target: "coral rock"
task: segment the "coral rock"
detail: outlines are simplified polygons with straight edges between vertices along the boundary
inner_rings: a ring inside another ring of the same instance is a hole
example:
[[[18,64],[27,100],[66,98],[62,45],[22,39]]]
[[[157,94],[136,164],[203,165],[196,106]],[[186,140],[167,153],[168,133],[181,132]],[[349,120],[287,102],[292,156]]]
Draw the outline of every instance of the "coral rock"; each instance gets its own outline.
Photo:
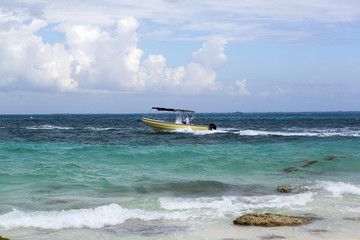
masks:
[[[291,193],[293,191],[291,187],[291,186],[282,185],[277,187],[277,191],[283,193]]]
[[[233,223],[239,225],[245,225],[264,226],[268,227],[279,226],[292,226],[309,223],[311,221],[309,220],[303,219],[285,215],[268,213],[262,214],[249,213],[249,214],[244,215],[234,220]]]

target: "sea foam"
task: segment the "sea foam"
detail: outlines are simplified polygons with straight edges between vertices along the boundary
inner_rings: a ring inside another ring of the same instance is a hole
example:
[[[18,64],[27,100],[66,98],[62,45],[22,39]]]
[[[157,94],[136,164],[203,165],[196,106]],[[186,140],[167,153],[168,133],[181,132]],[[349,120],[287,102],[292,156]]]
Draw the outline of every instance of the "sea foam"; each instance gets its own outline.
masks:
[[[70,127],[63,127],[51,125],[41,125],[39,126],[32,126],[26,127],[26,129],[33,130],[55,130],[53,129],[60,130],[70,130],[74,128]]]
[[[190,219],[205,219],[223,217],[235,214],[235,215],[242,214],[249,212],[263,211],[269,208],[282,210],[297,209],[314,200],[311,192],[294,195],[272,195],[245,197],[237,196],[207,197],[191,198],[169,197],[161,197],[158,199],[160,208],[156,210],[132,209],[125,208],[115,203],[94,208],[78,209],[55,211],[43,211],[27,212],[14,209],[6,214],[0,215],[0,228],[9,229],[22,227],[29,228],[56,229],[77,228],[90,228],[95,229],[102,228],[106,226],[119,225],[130,219],[136,219],[144,221],[167,220],[186,221]]]
[[[360,187],[349,183],[340,182],[324,181],[319,181],[317,185],[318,188],[321,188],[331,193],[334,197],[338,198],[342,198],[343,197],[346,195],[351,195],[360,196]]]
[[[22,227],[32,227],[46,229],[82,228],[101,228],[108,225],[118,225],[123,223],[129,219],[138,219],[146,221],[165,219],[172,220],[185,220],[188,218],[181,213],[173,212],[149,211],[138,209],[127,209],[115,204],[108,204],[110,205],[100,206],[95,208],[85,209],[79,209],[47,212],[41,211],[27,213],[15,209],[8,213],[0,215],[0,228],[8,229]]]
[[[100,127],[87,127],[84,129],[95,131],[103,131],[112,130],[115,128],[111,127],[102,128]]]
[[[196,135],[206,135],[220,133],[227,133],[228,131],[224,129],[210,130],[193,130],[189,127],[185,127],[187,128],[180,128],[173,131],[171,132],[180,133],[188,133]]]
[[[360,135],[359,131],[357,131],[346,129],[325,129],[327,130],[319,129],[298,129],[298,131],[294,131],[291,129],[286,129],[283,131],[276,131],[256,130],[252,130],[249,129],[245,130],[241,130],[234,133],[241,135],[242,136],[282,136],[289,137],[293,136],[308,137],[360,137]]]
[[[253,196],[249,197],[235,196],[211,197],[189,198],[160,198],[160,206],[165,209],[173,211],[174,210],[182,211],[187,210],[202,210],[209,209],[212,213],[216,212],[224,215],[227,214],[250,212],[254,212],[268,208],[287,209],[296,209],[304,206],[313,200],[313,193],[309,192],[293,195],[275,195]]]

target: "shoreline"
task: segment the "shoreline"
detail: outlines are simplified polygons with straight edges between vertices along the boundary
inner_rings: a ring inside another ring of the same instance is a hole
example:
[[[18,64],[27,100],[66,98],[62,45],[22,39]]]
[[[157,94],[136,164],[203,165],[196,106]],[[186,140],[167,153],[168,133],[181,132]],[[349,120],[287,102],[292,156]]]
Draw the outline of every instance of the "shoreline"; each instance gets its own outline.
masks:
[[[21,228],[18,229],[0,230],[1,236],[10,240],[17,239],[35,239],[39,240],[46,239],[58,240],[63,239],[75,239],[79,240],[92,239],[119,239],[119,237],[123,239],[145,239],[149,240],[161,238],[165,240],[178,239],[194,240],[203,239],[249,239],[272,240],[270,239],[315,240],[321,240],[325,239],[332,240],[350,240],[357,239],[360,234],[360,221],[354,222],[352,229],[340,231],[337,229],[333,229],[329,226],[324,226],[316,222],[299,226],[264,227],[258,226],[238,226],[228,222],[196,224],[189,222],[189,225],[183,222],[171,221],[151,221],[145,222],[133,220],[119,225],[109,226],[97,229],[81,228],[72,228],[56,230],[47,229]],[[338,226],[341,228],[342,223],[338,222]]]

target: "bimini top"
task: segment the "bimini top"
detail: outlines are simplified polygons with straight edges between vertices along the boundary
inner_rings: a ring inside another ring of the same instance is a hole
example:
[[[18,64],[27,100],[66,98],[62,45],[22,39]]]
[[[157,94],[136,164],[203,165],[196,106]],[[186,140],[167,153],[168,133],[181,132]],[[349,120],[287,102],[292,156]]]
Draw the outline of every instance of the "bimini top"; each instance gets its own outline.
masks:
[[[152,107],[152,109],[155,109],[159,111],[163,111],[178,112],[184,112],[195,113],[195,111],[191,110],[176,109],[168,108],[156,107]]]

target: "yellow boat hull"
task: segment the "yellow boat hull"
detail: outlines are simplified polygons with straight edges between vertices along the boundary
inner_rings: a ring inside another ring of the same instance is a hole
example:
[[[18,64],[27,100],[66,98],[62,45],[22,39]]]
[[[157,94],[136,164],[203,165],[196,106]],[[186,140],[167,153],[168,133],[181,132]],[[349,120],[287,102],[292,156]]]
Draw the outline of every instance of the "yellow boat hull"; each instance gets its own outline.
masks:
[[[168,132],[176,130],[190,127],[191,129],[195,131],[199,131],[208,130],[208,126],[193,125],[189,125],[173,123],[157,120],[146,118],[145,119],[143,116],[142,121],[146,124],[152,129],[156,131],[163,131]]]

